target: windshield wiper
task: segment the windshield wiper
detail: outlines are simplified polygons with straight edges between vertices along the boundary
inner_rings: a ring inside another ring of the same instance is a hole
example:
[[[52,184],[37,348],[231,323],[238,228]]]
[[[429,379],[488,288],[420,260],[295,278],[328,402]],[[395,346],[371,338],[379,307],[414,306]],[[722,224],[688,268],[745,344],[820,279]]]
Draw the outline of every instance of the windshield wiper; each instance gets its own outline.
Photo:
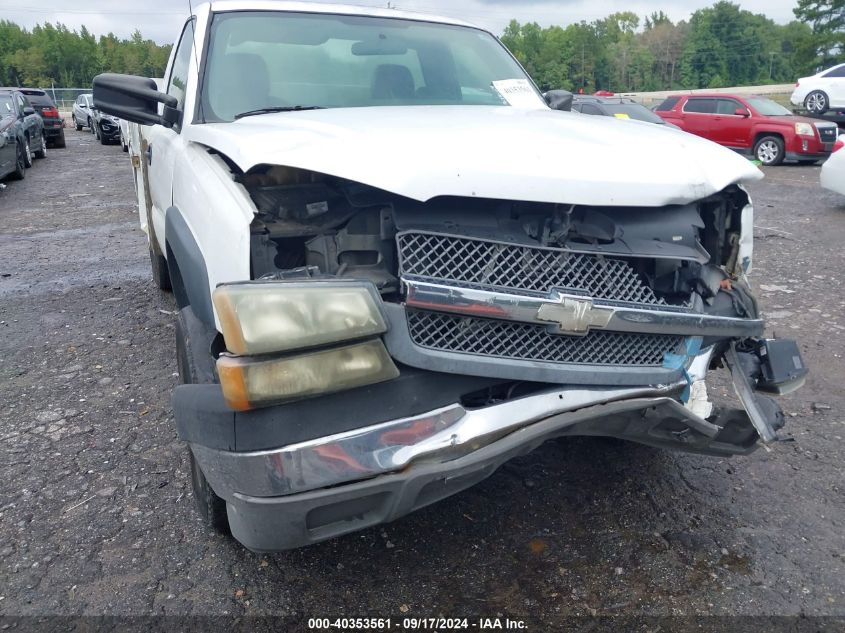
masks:
[[[324,106],[310,106],[296,105],[294,106],[277,106],[260,108],[240,113],[234,116],[235,120],[248,116],[279,112],[302,111],[309,110],[324,109]]]

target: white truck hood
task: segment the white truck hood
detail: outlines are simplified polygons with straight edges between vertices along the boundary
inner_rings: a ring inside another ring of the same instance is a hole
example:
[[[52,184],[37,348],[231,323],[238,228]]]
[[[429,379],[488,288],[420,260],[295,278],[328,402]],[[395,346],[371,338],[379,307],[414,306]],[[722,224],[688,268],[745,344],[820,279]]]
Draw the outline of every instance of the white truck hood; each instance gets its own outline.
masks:
[[[191,124],[183,130],[186,139],[216,149],[246,171],[259,164],[284,165],[346,178],[422,202],[443,195],[571,204],[619,206],[658,206],[688,203],[724,189],[727,185],[762,179],[762,173],[746,159],[711,142],[665,126],[575,113],[490,106],[406,106],[325,109],[249,116],[230,123]]]

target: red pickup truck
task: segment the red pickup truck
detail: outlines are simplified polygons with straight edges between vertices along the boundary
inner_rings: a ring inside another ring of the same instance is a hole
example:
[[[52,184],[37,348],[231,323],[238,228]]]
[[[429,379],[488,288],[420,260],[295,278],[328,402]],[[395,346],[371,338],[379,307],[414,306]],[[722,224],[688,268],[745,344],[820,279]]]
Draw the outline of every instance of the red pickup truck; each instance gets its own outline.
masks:
[[[707,94],[697,93],[693,95],[675,95],[667,97],[654,111],[663,119],[678,126],[687,132],[698,135],[744,154],[753,155],[765,165],[778,165],[786,159],[810,164],[829,156],[837,137],[837,124],[794,115],[786,108],[771,100],[763,97],[744,97],[727,94]]]

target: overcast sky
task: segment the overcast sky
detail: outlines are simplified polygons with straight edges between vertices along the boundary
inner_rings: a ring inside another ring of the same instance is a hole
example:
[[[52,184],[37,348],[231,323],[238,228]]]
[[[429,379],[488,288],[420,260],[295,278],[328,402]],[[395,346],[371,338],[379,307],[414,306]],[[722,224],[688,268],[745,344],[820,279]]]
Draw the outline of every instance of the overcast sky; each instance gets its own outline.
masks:
[[[535,21],[544,26],[555,24],[564,25],[584,20],[591,21],[617,11],[631,10],[642,16],[661,9],[675,21],[687,18],[696,9],[712,5],[709,0],[675,0],[671,3],[658,0],[392,0],[390,6],[459,18],[485,27],[499,35],[511,18],[526,22]],[[28,28],[45,21],[63,23],[74,30],[84,25],[97,36],[112,32],[121,37],[126,37],[137,27],[146,38],[162,43],[170,43],[181,23],[188,14],[188,0],[86,0],[74,3],[67,0],[0,0],[0,19],[11,20]],[[794,19],[792,8],[797,4],[796,0],[733,0],[743,8],[756,13],[763,13],[777,22],[783,23]],[[375,0],[347,0],[348,4],[385,7],[388,3]]]

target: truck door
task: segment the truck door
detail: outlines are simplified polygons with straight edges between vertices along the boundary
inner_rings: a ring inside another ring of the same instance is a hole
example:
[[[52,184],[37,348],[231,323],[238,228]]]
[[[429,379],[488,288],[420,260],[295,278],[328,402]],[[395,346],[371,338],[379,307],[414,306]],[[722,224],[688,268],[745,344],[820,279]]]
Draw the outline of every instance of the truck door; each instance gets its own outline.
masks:
[[[715,127],[716,99],[712,98],[706,98],[690,97],[684,105],[681,117],[683,121],[683,129],[688,132],[695,134],[716,142],[720,142]]]
[[[146,161],[148,170],[150,187],[152,232],[157,240],[162,253],[166,253],[164,243],[164,227],[165,213],[172,203],[173,175],[175,158],[179,153],[179,148],[184,142],[178,125],[170,128],[160,125],[150,127],[146,135],[146,147],[141,147],[141,160]],[[168,74],[165,78],[166,92],[177,99],[179,110],[184,107],[190,60],[193,53],[194,25],[193,20],[189,20],[184,27]],[[182,117],[189,117],[190,113],[184,113]]]

